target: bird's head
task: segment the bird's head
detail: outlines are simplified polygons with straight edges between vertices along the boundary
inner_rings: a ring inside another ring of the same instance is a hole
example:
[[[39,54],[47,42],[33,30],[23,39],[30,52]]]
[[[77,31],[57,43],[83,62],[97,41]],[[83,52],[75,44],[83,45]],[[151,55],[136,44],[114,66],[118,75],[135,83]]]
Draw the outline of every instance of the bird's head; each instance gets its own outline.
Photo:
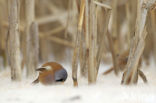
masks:
[[[55,81],[58,82],[64,82],[67,78],[68,75],[66,70],[63,68],[58,70],[54,73],[54,75]]]

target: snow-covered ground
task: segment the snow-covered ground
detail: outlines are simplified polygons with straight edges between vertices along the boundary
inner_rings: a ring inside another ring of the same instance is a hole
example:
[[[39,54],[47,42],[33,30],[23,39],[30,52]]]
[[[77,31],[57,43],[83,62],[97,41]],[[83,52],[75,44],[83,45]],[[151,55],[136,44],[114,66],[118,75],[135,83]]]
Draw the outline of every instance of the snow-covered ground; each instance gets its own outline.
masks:
[[[67,81],[62,85],[44,86],[40,84],[36,85],[31,85],[32,79],[24,79],[19,83],[11,82],[9,76],[9,72],[8,70],[0,72],[0,103],[156,103],[156,69],[154,64],[153,62],[150,66],[146,66],[144,65],[142,69],[146,75],[148,80],[148,84],[144,84],[140,78],[139,77],[139,81],[138,85],[134,86],[126,86],[120,85],[121,77],[121,75],[117,76],[116,76],[112,73],[108,75],[104,76],[101,74],[99,74],[97,82],[97,84],[88,86],[87,84],[87,80],[82,78],[79,78],[79,87],[75,88],[72,85],[71,72],[70,68],[72,68],[67,65],[64,65],[65,68],[69,68],[68,70],[69,74]],[[109,66],[103,65],[99,68],[101,73],[108,68],[109,68]]]

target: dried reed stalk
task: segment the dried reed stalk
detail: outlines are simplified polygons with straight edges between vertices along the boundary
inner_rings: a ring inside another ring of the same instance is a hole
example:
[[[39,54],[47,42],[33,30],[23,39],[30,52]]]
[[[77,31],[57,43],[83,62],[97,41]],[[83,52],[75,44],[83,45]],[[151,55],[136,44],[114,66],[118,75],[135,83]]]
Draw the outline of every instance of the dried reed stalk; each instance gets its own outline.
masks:
[[[38,64],[39,50],[39,37],[38,33],[39,35],[38,30],[38,24],[36,22],[32,22],[31,26],[30,24],[29,39],[27,41],[27,62],[26,60],[27,66],[26,64],[27,68],[27,76],[33,76],[35,73],[35,69],[37,68]]]
[[[85,0],[81,0],[80,9],[79,17],[78,26],[78,32],[75,39],[76,39],[75,44],[75,46],[73,54],[72,69],[72,76],[74,84],[74,86],[78,86],[77,77],[78,62],[79,53],[80,47],[80,42],[82,30],[82,27],[84,16]]]
[[[89,59],[88,64],[88,82],[89,84],[97,82],[96,81],[97,71],[95,65],[96,67],[96,60],[95,62],[96,54],[96,45],[97,47],[96,43],[97,37],[96,38],[97,34],[97,31],[95,29],[97,25],[95,25],[95,22],[98,20],[95,18],[96,14],[96,7],[94,3],[93,4],[93,0],[91,0],[88,2],[89,12],[89,39],[88,37],[89,43],[89,56],[88,61]]]
[[[156,14],[154,10],[152,10],[150,16],[151,14],[150,19],[151,23],[150,21],[151,26],[150,29],[151,27],[151,31],[153,34],[153,44],[155,44],[156,42],[156,29],[155,31],[156,25]],[[153,52],[155,60],[156,63],[156,45],[153,45],[153,49],[154,49],[153,51],[154,53]]]
[[[87,74],[88,70],[88,68],[89,58],[88,60],[89,56],[89,11],[88,4],[88,0],[85,0],[85,9],[84,16],[84,20],[83,24],[85,25],[83,25],[84,29],[84,33],[83,31],[84,34],[81,38],[80,53],[80,70],[81,76],[86,77],[88,73]]]
[[[50,40],[56,43],[69,47],[74,48],[74,44],[73,43],[63,39],[53,36],[51,37],[45,38],[45,40]]]
[[[86,58],[89,56],[86,56],[86,47],[85,43],[86,43],[85,39],[86,33],[86,16],[85,18],[86,14],[86,10],[85,12],[86,8],[86,1],[83,2],[85,2],[84,5],[85,3],[84,14],[83,13],[84,17],[83,19],[85,19],[83,21],[82,28],[81,32],[82,30],[81,34],[80,45],[80,73],[82,77],[87,77],[87,69]]]
[[[64,34],[66,39],[67,37],[68,30],[70,23],[71,18],[72,20],[72,16],[70,12],[71,12],[72,8],[73,0],[68,0],[68,15],[66,25],[65,31]]]
[[[113,63],[114,67],[114,71],[117,76],[118,72],[117,61],[116,55],[120,50],[119,51],[120,40],[120,36],[118,32],[119,31],[118,28],[117,19],[118,21],[117,16],[118,12],[117,7],[118,6],[117,2],[118,4],[117,0],[114,0],[112,3],[112,13],[113,17],[112,32],[112,36],[116,38],[117,38],[117,40],[116,44],[112,44],[113,43],[112,40],[109,40],[113,37],[108,37],[109,41],[111,44],[108,44],[110,45],[110,49],[112,54]]]
[[[50,15],[38,18],[36,20],[39,25],[43,25],[48,23],[56,21],[56,20],[65,19],[68,17],[68,12],[62,12],[58,13],[54,15]]]
[[[126,66],[126,71],[124,72],[125,74],[123,77],[123,84],[132,84],[136,83],[136,81],[138,77],[138,66],[139,60],[143,52],[144,48],[146,35],[147,35],[146,30],[144,27],[145,27],[146,18],[147,14],[148,11],[155,1],[156,0],[150,0],[146,1],[148,0],[142,1],[144,0],[138,0],[137,5],[138,3],[137,8],[137,15],[136,26],[135,26],[136,28],[134,37],[132,39],[130,50],[130,52],[128,62]]]
[[[66,28],[62,26],[60,26],[58,27],[53,29],[47,32],[42,33],[41,32],[40,37],[46,37],[54,35],[64,30]]]
[[[38,39],[38,25],[34,22],[35,16],[35,0],[25,0],[25,8],[26,24],[26,59],[27,75],[28,77],[33,76],[35,73],[35,69],[37,68],[38,60],[38,42],[39,44]]]
[[[111,11],[111,7],[108,5],[94,1],[94,3],[101,7],[101,11],[99,15],[99,16],[103,18],[100,18],[100,27],[98,27],[102,29],[102,31],[101,35],[97,35],[101,37],[98,38],[100,39],[98,45],[96,57],[96,62],[97,60],[96,66],[97,74],[98,74],[100,63],[102,59],[103,55],[102,57],[104,50],[104,43],[105,41],[104,40],[106,36],[109,36],[110,37],[108,33],[107,34],[108,25],[110,17]]]
[[[8,2],[9,6],[8,4],[9,10],[9,30],[7,40],[7,53],[9,54],[7,54],[9,62],[9,64],[11,68],[11,78],[13,81],[17,81],[21,80],[21,71],[20,64],[21,66],[20,52],[20,48],[19,33],[18,31],[19,27],[18,28],[19,24],[18,26],[19,20],[19,14],[18,16],[19,10],[19,1],[17,0],[9,0]]]
[[[6,29],[3,25],[3,22],[2,21],[5,21],[6,17],[5,19],[5,16],[8,16],[4,14],[5,15],[0,15],[0,23],[1,21],[0,25],[0,58],[1,56],[3,60],[2,64],[3,62],[3,67],[6,67],[7,65],[6,50]],[[6,5],[7,4],[6,1],[5,2],[4,0],[0,2],[0,11],[1,13],[6,12],[8,11],[3,9],[7,8]],[[1,67],[1,62],[0,65]]]
[[[47,12],[47,6],[48,0],[38,0],[40,1],[36,2],[37,6],[36,4],[38,10],[40,11],[36,12],[38,17],[40,17],[35,19],[35,20],[38,24],[41,28],[41,25],[42,27],[41,29],[44,31],[47,31],[47,29],[49,26],[50,25],[45,25],[46,24],[50,23],[49,19],[51,18],[53,19],[52,15],[53,16],[55,15],[49,14],[48,16],[49,16],[51,17],[47,17],[47,13],[46,10]],[[39,53],[40,51],[40,60],[45,62],[45,61],[49,60],[49,57],[51,53],[50,50],[50,46],[51,48],[50,42],[44,39],[45,38],[40,38],[39,42],[40,41]],[[56,16],[53,18],[59,18],[59,16]],[[52,21],[53,22],[59,19],[54,19],[56,20]],[[42,26],[42,24],[45,24],[43,25],[45,26]],[[41,23],[42,22],[43,20],[43,23]],[[49,4],[51,4],[50,2]],[[40,21],[41,19],[41,22]],[[47,22],[44,22],[45,21]]]

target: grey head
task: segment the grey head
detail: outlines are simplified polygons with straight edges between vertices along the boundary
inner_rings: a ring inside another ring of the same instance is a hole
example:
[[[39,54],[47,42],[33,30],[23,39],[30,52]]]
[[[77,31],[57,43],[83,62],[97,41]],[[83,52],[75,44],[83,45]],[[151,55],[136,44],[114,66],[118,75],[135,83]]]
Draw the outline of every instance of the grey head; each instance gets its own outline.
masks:
[[[55,77],[55,81],[58,82],[64,82],[67,78],[68,75],[66,70],[65,69],[61,69],[57,71],[56,70],[54,77]]]

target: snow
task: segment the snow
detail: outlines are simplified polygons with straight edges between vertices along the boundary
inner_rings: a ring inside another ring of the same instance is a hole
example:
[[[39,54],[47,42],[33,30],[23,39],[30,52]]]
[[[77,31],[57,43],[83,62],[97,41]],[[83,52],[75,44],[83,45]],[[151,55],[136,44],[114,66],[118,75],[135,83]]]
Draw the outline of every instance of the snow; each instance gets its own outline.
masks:
[[[36,85],[32,85],[31,82],[35,79],[24,79],[20,82],[11,82],[9,75],[9,70],[7,70],[0,72],[0,103],[156,103],[156,69],[154,63],[153,63],[149,66],[143,65],[142,68],[148,80],[148,84],[144,84],[142,80],[139,77],[139,81],[138,85],[134,85],[128,86],[120,85],[121,77],[123,75],[115,76],[113,72],[108,75],[103,76],[102,74],[99,74],[98,79],[96,85],[87,85],[87,79],[82,78],[78,77],[79,87],[76,87],[76,88],[72,86],[71,71],[71,67],[69,65],[65,64],[64,65],[65,68],[67,68],[69,75],[67,81],[63,84],[59,85],[45,86],[41,84]],[[102,65],[100,68],[100,73],[109,68],[110,66],[106,65]]]

